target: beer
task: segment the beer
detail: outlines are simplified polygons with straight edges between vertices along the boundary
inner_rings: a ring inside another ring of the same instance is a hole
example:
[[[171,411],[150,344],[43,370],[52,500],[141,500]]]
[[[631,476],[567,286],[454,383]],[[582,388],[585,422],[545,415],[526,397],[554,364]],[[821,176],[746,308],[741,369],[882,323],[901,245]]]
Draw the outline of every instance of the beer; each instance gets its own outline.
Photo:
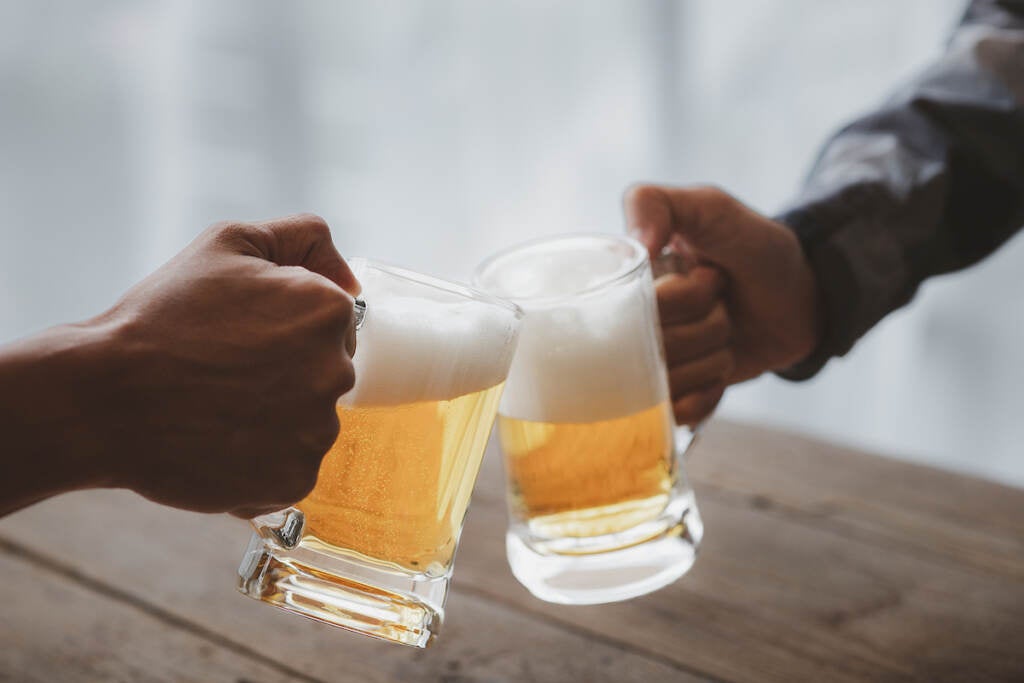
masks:
[[[535,536],[551,538],[594,536],[621,531],[660,514],[673,484],[674,442],[662,348],[650,317],[649,282],[632,282],[614,290],[587,291],[621,269],[621,258],[618,254],[583,250],[542,257],[534,253],[517,260],[513,269],[519,274],[504,285],[527,283],[537,294],[584,290],[568,304],[564,300],[523,302],[527,314],[499,413],[499,428],[508,477],[511,508]]]
[[[368,307],[354,359],[356,385],[338,401],[339,436],[322,463],[316,487],[298,506],[306,518],[304,543],[414,572],[439,576],[447,570],[487,440],[509,360],[508,325],[513,314],[472,301],[435,301],[391,283],[388,298],[383,297],[378,283],[370,279],[362,285],[377,290]]]
[[[390,406],[337,406],[341,427],[338,439],[322,462],[316,487],[297,507],[305,514],[307,544],[352,554],[408,571],[436,576],[443,574],[449,565],[484,450],[502,386],[498,385],[445,400],[418,401]]]
[[[644,594],[676,579],[691,566],[701,531],[700,519],[676,457],[675,432],[650,266],[643,246],[628,238],[600,235],[570,235],[531,242],[492,257],[478,268],[474,282],[486,291],[515,300],[525,311],[520,338],[499,407],[498,425],[506,469],[511,522],[505,539],[512,572],[536,597],[566,604],[601,603]]]
[[[327,623],[403,644],[424,647],[435,637],[442,621],[455,550],[515,346],[522,312],[515,305],[464,287],[398,269],[358,260],[351,262],[367,303],[354,358],[355,386],[336,402],[340,434],[322,461],[314,489],[294,507],[253,521],[256,529],[239,571],[239,588],[249,596]]]
[[[657,516],[665,506],[672,486],[674,451],[668,404],[662,403],[633,414],[594,422],[568,423],[535,422],[499,416],[501,444],[505,455],[512,507],[519,516],[527,521],[535,535],[548,537],[567,536],[585,537],[619,532]]]

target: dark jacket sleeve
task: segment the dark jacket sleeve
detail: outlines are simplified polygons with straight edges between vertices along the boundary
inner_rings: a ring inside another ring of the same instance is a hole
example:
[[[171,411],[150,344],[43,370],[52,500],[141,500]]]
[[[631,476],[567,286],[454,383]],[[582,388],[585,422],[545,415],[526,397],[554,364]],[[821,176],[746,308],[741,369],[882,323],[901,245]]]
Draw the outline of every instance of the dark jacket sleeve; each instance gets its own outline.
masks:
[[[798,200],[778,218],[797,233],[818,281],[827,328],[822,343],[812,357],[780,375],[789,379],[804,379],[816,373],[830,357],[846,354],[856,340],[884,316],[909,301],[924,278],[969,266],[993,251],[1024,225],[1024,0],[976,0],[970,4],[942,59],[890,98],[880,109],[848,125],[825,145]]]

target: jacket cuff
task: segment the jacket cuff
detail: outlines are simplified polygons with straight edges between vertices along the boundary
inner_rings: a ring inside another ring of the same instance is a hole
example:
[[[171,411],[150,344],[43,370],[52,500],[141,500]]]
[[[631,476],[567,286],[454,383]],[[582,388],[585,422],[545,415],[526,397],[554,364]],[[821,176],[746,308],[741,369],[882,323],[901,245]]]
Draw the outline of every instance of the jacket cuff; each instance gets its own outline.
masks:
[[[791,381],[804,381],[814,376],[834,357],[845,355],[862,333],[855,321],[855,312],[862,308],[859,302],[862,290],[848,252],[836,240],[828,239],[826,224],[833,223],[831,219],[824,224],[807,209],[795,209],[780,216],[775,219],[793,230],[798,238],[808,263],[814,274],[818,291],[819,313],[823,321],[822,337],[817,347],[807,358],[788,368],[775,372],[778,376]]]

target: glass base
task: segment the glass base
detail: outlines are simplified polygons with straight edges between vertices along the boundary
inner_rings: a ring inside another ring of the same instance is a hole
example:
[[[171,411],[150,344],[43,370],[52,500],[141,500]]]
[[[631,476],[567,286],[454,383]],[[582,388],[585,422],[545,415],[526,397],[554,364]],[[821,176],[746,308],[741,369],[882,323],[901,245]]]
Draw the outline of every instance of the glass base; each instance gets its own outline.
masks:
[[[506,536],[507,555],[513,574],[533,595],[548,602],[579,605],[622,601],[655,591],[673,582],[688,572],[694,563],[704,528],[691,492],[675,497],[659,518],[626,531],[602,537],[541,540],[526,533],[523,527],[513,527]]]
[[[239,569],[238,589],[244,594],[308,618],[373,637],[419,648],[427,647],[436,636],[443,620],[443,606],[447,594],[448,577],[429,577],[413,576],[369,565],[354,558],[342,558],[302,547],[285,550],[258,534],[253,534]]]

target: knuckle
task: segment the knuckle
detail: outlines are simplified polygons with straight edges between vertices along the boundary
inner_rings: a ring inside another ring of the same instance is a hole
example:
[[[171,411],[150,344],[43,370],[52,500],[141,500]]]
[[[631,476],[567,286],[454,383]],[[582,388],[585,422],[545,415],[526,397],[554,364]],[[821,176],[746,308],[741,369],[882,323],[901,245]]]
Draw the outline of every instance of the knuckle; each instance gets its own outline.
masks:
[[[681,284],[684,278],[683,274],[673,273],[668,273],[658,278],[655,282],[655,294],[656,300],[659,306],[671,306],[676,300],[681,289]]]
[[[698,406],[687,396],[675,401],[673,405],[673,411],[677,423],[691,425],[701,421],[706,415],[702,413]]]
[[[693,337],[691,327],[684,325],[677,325],[664,329],[663,334],[664,342],[667,348],[674,350],[686,350],[683,348],[690,345]]]
[[[657,302],[659,314],[664,322],[672,324],[697,322],[707,317],[718,300],[718,295],[715,289],[692,277],[680,275],[672,275],[662,278],[657,291]]]
[[[337,377],[334,389],[338,392],[336,396],[341,396],[349,391],[354,387],[355,381],[355,373],[353,365],[350,361],[346,361],[343,366]]]
[[[700,265],[693,269],[691,276],[700,287],[712,295],[716,295],[725,285],[725,276],[719,268]]]
[[[211,225],[206,232],[215,239],[228,242],[240,239],[247,239],[257,227],[252,224],[236,221],[222,221]]]
[[[330,335],[332,349],[340,347],[344,349],[344,340],[354,319],[352,300],[332,286],[320,286],[314,302],[315,310],[314,324]]]
[[[695,188],[695,193],[709,213],[716,214],[720,213],[731,207],[734,201],[731,195],[718,185],[703,185]]]
[[[297,467],[290,470],[288,474],[282,476],[278,493],[283,499],[294,502],[303,499],[314,489],[317,482],[318,468],[307,468]]]
[[[708,336],[715,345],[722,345],[726,344],[731,340],[732,332],[732,326],[724,305],[719,303],[712,311],[709,317]]]
[[[325,321],[339,323],[346,326],[353,313],[353,301],[350,296],[329,280],[322,276],[311,272],[300,266],[289,266],[294,274],[294,287],[303,295],[309,299],[308,303],[314,307],[317,313],[321,314]]]
[[[330,320],[340,323],[346,328],[353,314],[353,300],[333,284],[321,283],[320,286],[321,293],[325,300],[323,303],[324,310]]]
[[[681,424],[694,425],[709,417],[714,411],[723,393],[724,389],[704,389],[685,394],[674,400],[673,405],[673,410],[677,423]]]
[[[717,294],[714,289],[709,287],[704,283],[698,280],[688,291],[690,295],[690,303],[694,309],[705,315],[710,314],[713,308],[718,302]]]
[[[340,422],[333,406],[332,402],[331,410],[327,416],[315,426],[310,435],[309,442],[310,452],[314,458],[322,458],[333,445],[336,440],[340,430]]]
[[[652,184],[644,183],[637,183],[628,187],[623,194],[623,200],[626,205],[630,206],[659,201],[663,198],[663,192],[660,187]]]
[[[720,375],[723,379],[729,377],[735,369],[735,358],[731,349],[720,349],[715,355],[717,368],[720,370]]]
[[[315,378],[311,384],[315,400],[319,403],[330,402],[332,410],[334,402],[342,395],[351,389],[354,384],[354,373],[350,363],[340,361],[336,363],[331,363],[327,369],[317,373]],[[335,355],[342,356],[335,351]]]
[[[209,225],[206,230],[207,233],[214,234],[219,234],[233,230],[243,225],[242,223],[231,221],[219,221]]]
[[[330,236],[330,229],[326,220],[322,217],[316,214],[310,213],[304,213],[297,215],[296,220],[297,224],[301,226],[312,235],[319,237]]]
[[[679,326],[663,326],[661,331],[663,343],[667,348],[676,346],[684,340],[684,333]]]
[[[703,199],[707,201],[722,201],[731,197],[721,186],[712,183],[710,184],[702,184],[693,188],[693,192],[698,195]]]
[[[238,253],[265,258],[269,256],[272,237],[264,227],[258,224],[238,221],[226,221],[211,225],[207,232],[209,238],[214,244]]]

